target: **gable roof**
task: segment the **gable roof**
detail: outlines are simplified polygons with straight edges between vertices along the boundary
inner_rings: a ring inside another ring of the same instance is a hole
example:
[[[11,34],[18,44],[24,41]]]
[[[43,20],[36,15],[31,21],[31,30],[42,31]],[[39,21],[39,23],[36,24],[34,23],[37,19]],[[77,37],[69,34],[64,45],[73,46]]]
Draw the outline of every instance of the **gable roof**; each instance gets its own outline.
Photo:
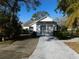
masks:
[[[54,20],[50,17],[47,17],[42,20],[40,21],[47,22],[52,22]]]
[[[47,16],[43,17],[41,19],[37,20],[30,20],[23,24],[23,26],[30,26],[39,21],[44,22],[52,22],[53,20],[51,17]]]

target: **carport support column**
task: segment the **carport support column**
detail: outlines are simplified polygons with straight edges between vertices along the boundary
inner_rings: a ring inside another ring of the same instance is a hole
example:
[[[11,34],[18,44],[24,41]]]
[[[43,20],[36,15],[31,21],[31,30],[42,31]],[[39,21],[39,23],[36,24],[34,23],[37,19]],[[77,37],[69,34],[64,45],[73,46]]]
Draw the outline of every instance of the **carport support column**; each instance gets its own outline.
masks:
[[[46,25],[46,34],[47,32],[47,23]]]

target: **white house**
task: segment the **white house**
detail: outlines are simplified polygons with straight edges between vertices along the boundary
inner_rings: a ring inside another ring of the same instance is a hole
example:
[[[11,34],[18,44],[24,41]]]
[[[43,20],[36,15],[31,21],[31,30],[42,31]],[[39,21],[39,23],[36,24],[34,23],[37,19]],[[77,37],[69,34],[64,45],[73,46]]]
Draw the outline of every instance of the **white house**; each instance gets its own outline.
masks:
[[[36,34],[38,35],[44,35],[49,34],[53,34],[53,31],[57,31],[57,23],[55,22],[54,21],[51,17],[47,16],[44,17],[38,20],[30,21],[29,21],[23,25],[23,29],[27,29],[32,30],[38,33]]]

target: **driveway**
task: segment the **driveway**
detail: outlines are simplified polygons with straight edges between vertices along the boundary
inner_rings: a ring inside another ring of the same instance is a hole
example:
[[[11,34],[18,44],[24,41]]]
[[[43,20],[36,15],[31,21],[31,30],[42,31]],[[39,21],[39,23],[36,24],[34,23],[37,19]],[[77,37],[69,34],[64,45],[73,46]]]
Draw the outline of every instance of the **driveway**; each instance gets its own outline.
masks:
[[[49,36],[43,36],[39,38],[39,42],[37,46],[37,47],[33,53],[29,58],[30,59],[79,59],[79,54],[78,54],[73,50],[66,45],[65,45],[63,41],[62,41],[57,40],[57,38]]]

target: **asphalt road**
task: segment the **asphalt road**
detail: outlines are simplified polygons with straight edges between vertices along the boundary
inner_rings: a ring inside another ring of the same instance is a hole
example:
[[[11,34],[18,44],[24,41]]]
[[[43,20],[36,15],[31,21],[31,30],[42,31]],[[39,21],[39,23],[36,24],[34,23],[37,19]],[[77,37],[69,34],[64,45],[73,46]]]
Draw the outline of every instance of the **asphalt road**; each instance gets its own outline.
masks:
[[[4,44],[0,45],[0,59],[24,59],[24,58],[28,59],[28,58],[32,53],[35,49],[38,42],[37,38],[30,38],[32,39],[27,39],[19,41],[16,41],[10,45],[6,46],[5,44],[3,45]]]

